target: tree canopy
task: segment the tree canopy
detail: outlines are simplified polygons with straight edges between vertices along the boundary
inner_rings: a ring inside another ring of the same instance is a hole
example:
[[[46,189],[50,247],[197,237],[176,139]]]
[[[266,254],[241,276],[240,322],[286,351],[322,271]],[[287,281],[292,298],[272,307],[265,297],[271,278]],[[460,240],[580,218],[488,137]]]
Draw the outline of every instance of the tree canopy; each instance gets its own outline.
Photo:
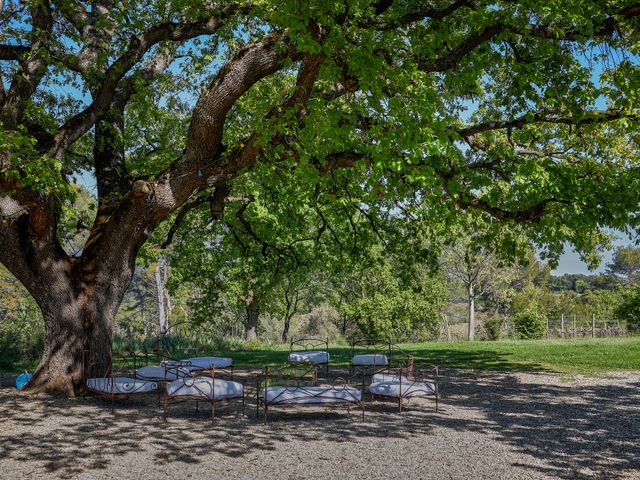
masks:
[[[609,274],[618,275],[622,276],[626,282],[632,283],[637,282],[640,272],[640,248],[629,246],[627,247],[619,247],[615,252],[611,263],[607,266]]]
[[[80,376],[68,363],[87,347],[106,359],[113,318],[132,275],[135,256],[160,223],[206,200],[214,219],[226,215],[225,203],[241,223],[242,209],[256,209],[247,186],[253,174],[265,185],[285,182],[322,195],[324,210],[338,211],[347,202],[358,204],[364,220],[371,208],[408,221],[426,219],[433,237],[446,236],[462,219],[461,210],[475,210],[489,226],[485,239],[500,238],[502,252],[511,253],[522,234],[555,259],[569,240],[586,259],[608,239],[605,228],[637,230],[640,187],[638,171],[639,3],[619,0],[602,1],[350,0],[339,2],[286,0],[145,2],[9,0],[0,3],[0,240],[0,261],[25,285],[41,308],[47,325],[44,359],[32,385],[67,390]],[[73,180],[89,172],[95,176],[97,207],[88,226],[85,245],[71,252],[60,240],[61,217],[74,202]],[[293,206],[296,189],[273,190],[274,199]],[[260,224],[245,231],[259,235]],[[316,210],[314,224],[325,222]]]

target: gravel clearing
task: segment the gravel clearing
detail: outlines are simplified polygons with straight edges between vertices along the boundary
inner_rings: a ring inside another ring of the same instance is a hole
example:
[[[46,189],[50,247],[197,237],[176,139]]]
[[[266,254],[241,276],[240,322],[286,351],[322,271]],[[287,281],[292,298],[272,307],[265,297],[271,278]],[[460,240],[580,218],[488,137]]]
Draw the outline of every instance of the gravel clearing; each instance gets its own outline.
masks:
[[[617,373],[598,378],[574,377],[569,379],[545,374],[519,373],[487,373],[472,375],[449,370],[443,377],[441,410],[436,414],[432,400],[412,401],[407,411],[399,415],[392,404],[369,402],[364,423],[355,409],[294,407],[274,409],[266,426],[255,420],[255,406],[250,399],[246,417],[237,416],[238,406],[219,407],[213,424],[207,406],[196,412],[194,402],[172,407],[168,423],[163,422],[156,396],[119,402],[113,415],[108,401],[93,397],[73,399],[23,395],[11,387],[14,376],[0,377],[0,479],[45,478],[110,479],[176,478],[211,479],[383,479],[392,478],[415,479],[640,479],[640,373]]]

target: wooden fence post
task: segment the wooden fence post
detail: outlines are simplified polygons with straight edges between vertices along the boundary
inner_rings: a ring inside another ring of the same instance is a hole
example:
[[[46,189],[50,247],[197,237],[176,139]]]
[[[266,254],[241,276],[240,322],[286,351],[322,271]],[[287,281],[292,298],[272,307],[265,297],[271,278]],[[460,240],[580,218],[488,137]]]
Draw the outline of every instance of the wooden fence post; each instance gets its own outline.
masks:
[[[549,325],[549,319],[547,316],[546,321],[546,325],[547,329],[546,336],[548,338],[550,338]]]
[[[446,335],[447,342],[451,342],[451,333],[447,315],[446,314],[442,314],[442,329]]]

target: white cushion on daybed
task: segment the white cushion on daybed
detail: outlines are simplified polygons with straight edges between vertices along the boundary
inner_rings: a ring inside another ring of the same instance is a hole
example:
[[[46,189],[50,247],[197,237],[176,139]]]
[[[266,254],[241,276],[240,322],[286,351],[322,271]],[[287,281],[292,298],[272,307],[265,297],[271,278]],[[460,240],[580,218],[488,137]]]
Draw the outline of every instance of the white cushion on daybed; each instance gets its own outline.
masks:
[[[386,373],[377,373],[372,376],[372,384],[380,382],[396,382],[400,380],[400,376],[396,374]],[[405,376],[402,376],[402,382],[408,382]]]
[[[388,365],[388,359],[386,355],[382,354],[361,354],[357,355],[354,355],[351,362],[352,365],[361,366],[384,366]]]
[[[220,379],[213,379],[209,377],[189,377],[175,380],[166,385],[168,396],[173,397],[188,396],[219,400],[234,398],[241,398],[244,393],[244,387],[241,383],[237,382]]]
[[[373,383],[368,387],[370,393],[376,395],[394,397],[400,397],[425,396],[435,394],[435,384],[428,382],[408,382],[403,380],[402,382],[396,381],[385,381]]]
[[[86,380],[86,384],[87,388],[105,393],[126,394],[144,393],[157,390],[157,383],[148,381],[124,377],[117,377],[113,378],[90,378]]]
[[[261,390],[260,394],[268,403],[305,404],[314,404],[337,403],[353,402],[360,401],[362,397],[362,392],[358,389],[351,387],[294,387],[272,386]]]
[[[136,376],[141,379],[158,380],[173,380],[189,375],[189,369],[182,367],[173,367],[162,365],[147,365],[136,370]],[[165,378],[165,369],[167,370]]]
[[[328,352],[322,351],[308,351],[304,352],[291,352],[289,355],[289,362],[296,363],[325,364],[329,362],[330,356]]]
[[[220,357],[194,357],[192,358],[186,358],[182,360],[175,361],[171,360],[167,361],[167,365],[178,365],[182,363],[186,363],[190,365],[184,367],[193,370],[211,368],[212,365],[217,368],[227,368],[234,364],[232,358]]]

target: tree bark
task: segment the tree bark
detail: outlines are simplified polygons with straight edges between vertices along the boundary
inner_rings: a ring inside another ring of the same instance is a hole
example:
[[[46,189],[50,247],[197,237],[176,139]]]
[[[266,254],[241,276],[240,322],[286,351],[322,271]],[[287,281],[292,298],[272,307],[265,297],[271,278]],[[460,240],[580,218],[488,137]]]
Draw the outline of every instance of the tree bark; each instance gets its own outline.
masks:
[[[91,366],[91,376],[105,375],[110,369],[113,322],[117,311],[133,275],[135,257],[144,237],[133,235],[119,228],[121,222],[132,226],[132,220],[118,212],[110,216],[115,228],[95,227],[81,257],[69,257],[57,242],[55,217],[36,206],[27,215],[23,215],[4,227],[5,249],[0,249],[0,260],[30,292],[42,312],[45,328],[45,344],[42,358],[32,380],[28,384],[25,390],[33,392],[59,392],[71,396],[80,385],[87,370],[83,371],[83,359],[86,368]]]
[[[467,285],[468,295],[468,340],[473,341],[475,337],[475,294],[473,281]]]
[[[284,319],[284,323],[283,330],[281,338],[283,343],[286,343],[288,340],[290,327],[291,317],[289,314],[285,314]]]
[[[245,332],[244,336],[245,340],[254,340],[258,338],[257,331],[259,323],[259,314],[260,308],[259,299],[251,294],[250,299],[247,304],[246,307]]]
[[[112,354],[112,336],[115,317],[120,303],[133,274],[133,267],[129,270],[113,276],[109,283],[93,284],[87,275],[70,274],[67,278],[56,279],[58,284],[54,295],[41,295],[36,293],[34,297],[42,312],[45,325],[45,342],[43,356],[32,380],[28,383],[26,390],[32,392],[61,392],[72,397],[86,377],[98,377],[106,375],[110,371]],[[104,277],[99,274],[96,278]]]

